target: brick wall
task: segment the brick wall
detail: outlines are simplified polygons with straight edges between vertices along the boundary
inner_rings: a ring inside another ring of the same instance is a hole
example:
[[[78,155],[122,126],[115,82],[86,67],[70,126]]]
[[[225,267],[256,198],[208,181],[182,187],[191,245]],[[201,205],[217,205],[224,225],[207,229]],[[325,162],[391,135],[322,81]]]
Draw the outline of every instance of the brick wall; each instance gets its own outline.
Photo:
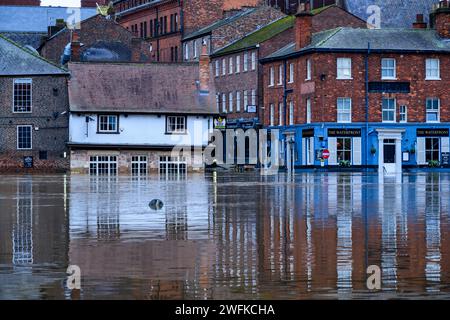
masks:
[[[80,41],[83,45],[81,49],[80,53],[89,48],[96,45],[100,46],[107,45],[119,46],[124,50],[129,50],[131,59],[131,62],[151,62],[151,54],[149,49],[150,45],[149,43],[139,39],[136,41],[131,33],[112,20],[109,20],[99,15],[84,21],[81,25],[81,29],[78,31],[80,35]],[[47,59],[59,65],[65,47],[70,41],[70,30],[65,29],[45,43],[41,49],[41,55]]]
[[[64,171],[68,169],[68,159],[63,158],[63,153],[67,152],[66,145],[68,138],[68,105],[67,78],[63,76],[38,76],[32,78],[32,113],[28,114],[12,113],[13,97],[13,77],[0,77],[0,86],[3,90],[0,95],[0,171],[11,171],[15,172],[32,171]],[[17,150],[17,125],[33,125],[32,136],[32,150]],[[34,156],[34,170],[28,170],[23,169],[23,156]],[[39,160],[39,151],[48,151],[48,160]]]
[[[327,30],[343,26],[355,28],[367,28],[367,23],[363,20],[354,15],[353,15],[337,6],[333,6],[322,11],[318,14],[313,17],[312,24],[312,32],[315,33],[320,31]]]
[[[16,5],[33,6],[40,6],[40,0],[2,0],[0,3],[0,5]]]

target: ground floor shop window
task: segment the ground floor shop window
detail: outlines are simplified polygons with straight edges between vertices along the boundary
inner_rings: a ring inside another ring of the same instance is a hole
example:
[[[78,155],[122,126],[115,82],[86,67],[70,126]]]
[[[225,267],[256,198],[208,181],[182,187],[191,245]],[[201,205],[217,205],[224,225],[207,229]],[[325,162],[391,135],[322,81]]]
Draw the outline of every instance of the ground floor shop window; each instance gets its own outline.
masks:
[[[159,166],[159,170],[160,174],[167,175],[183,175],[187,173],[187,165],[186,158],[181,156],[177,157],[165,156],[161,156],[160,159]]]
[[[352,139],[350,138],[337,138],[336,148],[337,152],[337,158],[338,162],[341,161],[347,161],[351,162],[352,146]]]
[[[134,156],[133,155],[131,164],[132,166],[132,175],[139,176],[147,175],[148,169],[148,164],[147,157],[145,156]]]
[[[89,171],[91,175],[117,175],[117,170],[118,166],[117,161],[117,156],[91,156],[90,159],[90,171]]]
[[[439,138],[426,138],[425,141],[425,158],[426,162],[434,161],[438,161],[440,160],[439,156],[440,152],[439,147]]]

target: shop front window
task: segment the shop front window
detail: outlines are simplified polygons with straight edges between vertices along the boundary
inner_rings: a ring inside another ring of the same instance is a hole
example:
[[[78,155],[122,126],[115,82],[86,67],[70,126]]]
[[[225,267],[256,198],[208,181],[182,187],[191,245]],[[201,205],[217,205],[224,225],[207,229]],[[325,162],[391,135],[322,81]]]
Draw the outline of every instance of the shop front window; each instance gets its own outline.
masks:
[[[435,161],[439,161],[439,138],[426,138],[425,141],[425,152],[426,162]]]
[[[340,161],[350,161],[351,163],[351,153],[352,155],[351,148],[352,145],[351,138],[337,138],[337,146],[336,144],[337,150],[337,160]]]

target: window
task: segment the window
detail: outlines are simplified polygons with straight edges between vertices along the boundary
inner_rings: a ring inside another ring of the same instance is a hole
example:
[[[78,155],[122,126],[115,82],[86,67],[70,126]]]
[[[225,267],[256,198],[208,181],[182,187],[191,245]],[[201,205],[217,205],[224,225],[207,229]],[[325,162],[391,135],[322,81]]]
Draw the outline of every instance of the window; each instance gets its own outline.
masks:
[[[306,123],[311,123],[312,114],[311,111],[311,100],[309,97],[306,101]]]
[[[427,98],[426,103],[426,121],[429,122],[439,122],[440,120],[440,100],[437,98]]]
[[[230,92],[229,95],[229,112],[233,112],[233,92]]]
[[[351,79],[352,77],[352,70],[351,72],[352,63],[350,58],[338,58],[337,61],[337,79]]]
[[[31,150],[32,148],[32,131],[33,127],[30,125],[26,125],[22,126],[18,126],[17,129],[17,149],[20,150]]]
[[[236,58],[236,73],[240,73],[240,66],[241,58],[240,60],[241,56],[239,55],[237,55]]]
[[[426,80],[440,80],[440,63],[439,59],[426,59]]]
[[[233,66],[233,60],[234,60],[231,56],[229,59],[229,74],[233,74],[234,71]]]
[[[254,89],[252,89],[251,92],[251,104],[252,106],[256,106],[257,102],[256,104],[256,98],[257,98],[256,94],[256,90]]]
[[[278,85],[282,85],[283,83],[283,65],[280,65],[279,68],[278,83]]]
[[[338,162],[341,161],[350,161],[351,163],[351,155],[352,139],[350,138],[337,138],[336,141],[337,158]]]
[[[217,60],[215,62],[215,75],[217,78],[220,74],[220,62],[221,61]]]
[[[439,155],[440,152],[439,147],[439,138],[425,138],[425,159],[427,163],[431,161],[438,161],[440,160]]]
[[[217,111],[221,110],[220,109],[220,93],[217,93],[216,96],[216,103]]]
[[[175,133],[179,134],[186,133],[186,117],[184,116],[167,116],[166,119],[166,133]]]
[[[274,104],[270,104],[270,126],[274,126]]]
[[[90,156],[90,164],[89,171],[91,175],[117,175],[117,156]]]
[[[222,95],[222,109],[223,113],[226,113],[227,111],[226,99],[226,95],[224,92]]]
[[[407,107],[406,105],[402,105],[398,108],[400,108],[400,122],[406,123],[407,121]]]
[[[189,59],[189,45],[187,42],[184,46],[185,52],[185,60],[188,61]]]
[[[247,111],[248,103],[248,91],[246,90],[245,89],[243,95],[245,96],[243,97],[244,101],[244,109],[245,113]]]
[[[222,59],[222,75],[225,76],[226,74],[226,67],[227,69],[226,63],[226,59]]]
[[[312,70],[311,61],[312,60],[308,59],[306,61],[306,79],[304,80],[311,80]]]
[[[271,67],[270,69],[269,82],[269,86],[274,86],[274,67]]]
[[[198,56],[198,42],[199,41],[195,40],[193,42],[193,50],[194,58],[197,58]]]
[[[396,103],[395,99],[391,98],[383,98],[382,103],[382,121],[385,122],[395,122],[396,120]]]
[[[290,101],[289,104],[289,125],[294,125],[294,105],[293,101]]]
[[[143,175],[147,175],[148,168],[148,164],[147,157],[145,156],[132,156],[131,166],[132,170],[132,175],[139,176]]]
[[[32,112],[32,79],[14,79],[14,83],[13,106],[13,111],[16,113],[28,113]]]
[[[110,115],[99,115],[98,118],[98,129],[99,133],[117,133],[118,131],[118,116]]]
[[[253,51],[251,54],[251,68],[252,70],[256,70],[256,52]]]
[[[383,59],[382,60],[382,79],[395,79],[396,77],[396,60],[391,58],[385,58]]]
[[[187,165],[186,158],[180,156],[176,157],[166,156],[162,156],[160,157],[159,166],[159,171],[161,175],[185,175],[187,172]]]
[[[337,101],[337,122],[351,122],[351,98],[338,98]]]
[[[279,126],[282,126],[284,122],[283,120],[284,116],[283,103],[279,103]]]
[[[241,111],[241,93],[240,91],[236,91],[236,111],[239,112]]]
[[[294,82],[294,65],[295,64],[291,63],[289,65],[289,81],[287,82],[292,83]]]
[[[244,72],[248,71],[248,54],[246,51],[244,54],[243,69]]]

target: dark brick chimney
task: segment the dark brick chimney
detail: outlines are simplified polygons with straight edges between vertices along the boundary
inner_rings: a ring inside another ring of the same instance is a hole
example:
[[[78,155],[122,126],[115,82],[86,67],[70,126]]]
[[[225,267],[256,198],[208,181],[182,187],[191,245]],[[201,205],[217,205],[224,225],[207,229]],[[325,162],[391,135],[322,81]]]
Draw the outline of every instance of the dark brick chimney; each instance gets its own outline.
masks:
[[[200,89],[200,93],[204,94],[208,94],[209,92],[210,74],[210,59],[207,48],[207,44],[203,43],[202,45],[201,54],[199,58],[199,75]]]
[[[427,24],[424,20],[424,18],[423,14],[417,14],[416,18],[416,22],[413,23],[413,28],[416,29],[425,29],[427,28]]]
[[[434,6],[434,10],[432,14],[432,19],[434,22],[434,26],[438,34],[441,38],[450,39],[450,4],[449,0],[442,0]]]
[[[79,30],[75,30],[74,28],[71,33],[71,56],[70,61],[80,61],[81,45],[80,41]]]
[[[307,46],[311,43],[312,33],[312,23],[313,15],[310,10],[309,3],[305,4],[301,4],[296,15],[295,25],[294,30],[295,32],[296,50],[299,50]]]

